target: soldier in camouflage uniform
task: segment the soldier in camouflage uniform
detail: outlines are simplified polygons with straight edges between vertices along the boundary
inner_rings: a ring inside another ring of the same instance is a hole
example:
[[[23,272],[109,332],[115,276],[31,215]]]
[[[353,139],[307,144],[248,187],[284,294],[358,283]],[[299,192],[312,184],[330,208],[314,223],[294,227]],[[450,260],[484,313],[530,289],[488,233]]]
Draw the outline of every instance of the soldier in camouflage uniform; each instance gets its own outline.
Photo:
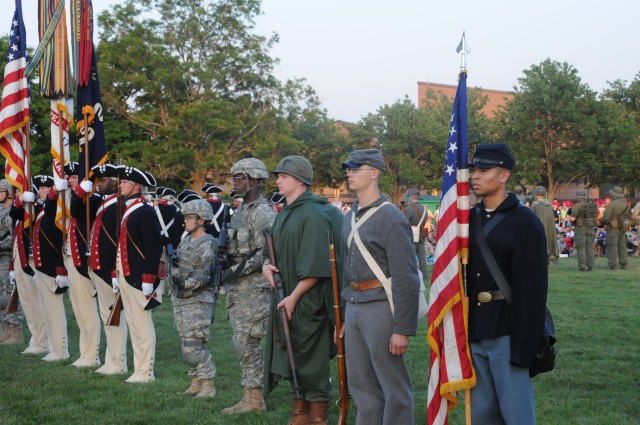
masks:
[[[176,264],[171,264],[171,275],[175,284],[172,296],[176,329],[181,339],[183,358],[190,368],[191,385],[187,390],[177,394],[199,397],[214,397],[216,393],[213,378],[217,372],[211,356],[205,345],[209,339],[209,330],[215,307],[215,299],[212,286],[207,285],[209,281],[209,274],[214,257],[215,241],[212,235],[205,233],[204,227],[213,220],[213,213],[206,200],[194,200],[187,203],[182,210],[185,220],[185,229],[188,235],[182,239],[177,249],[178,259]]]
[[[610,203],[603,214],[603,220],[606,225],[606,255],[608,259],[609,269],[615,270],[619,261],[621,270],[627,269],[628,255],[626,247],[626,232],[631,225],[631,216],[630,209],[624,197],[624,192],[622,188],[616,186],[610,192],[614,199]]]
[[[21,307],[14,313],[6,315],[5,311],[15,283],[15,278],[12,270],[10,273],[10,266],[12,254],[12,220],[9,214],[13,201],[11,195],[12,188],[10,183],[6,179],[0,180],[0,345],[5,345],[20,344],[24,342],[22,334],[22,324],[24,317]]]
[[[242,400],[233,406],[223,409],[223,413],[228,414],[266,410],[263,397],[263,353],[260,343],[265,335],[271,299],[271,286],[262,275],[262,250],[264,246],[263,230],[270,228],[277,213],[275,206],[260,195],[262,182],[269,177],[265,166],[259,159],[247,158],[236,162],[231,169],[235,197],[243,198],[243,204],[234,211],[229,227],[229,253],[235,265],[226,271],[223,280],[227,284],[227,309],[233,331],[232,344],[242,370],[241,382],[244,392]]]
[[[587,196],[587,190],[581,189],[576,192],[576,196],[578,201],[572,210],[569,218],[574,226],[574,241],[578,257],[578,265],[580,271],[592,271],[594,263],[593,243],[594,229],[596,224],[597,208],[595,204],[586,202]]]

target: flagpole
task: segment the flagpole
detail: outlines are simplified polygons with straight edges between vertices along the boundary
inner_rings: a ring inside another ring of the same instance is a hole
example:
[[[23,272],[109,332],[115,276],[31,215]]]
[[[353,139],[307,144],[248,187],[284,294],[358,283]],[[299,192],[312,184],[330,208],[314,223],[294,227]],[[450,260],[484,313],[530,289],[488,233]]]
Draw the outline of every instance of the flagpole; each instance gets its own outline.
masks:
[[[85,112],[83,115],[84,139],[84,156],[85,160],[84,171],[84,178],[89,182],[89,153],[88,120],[88,116]],[[86,232],[87,244],[86,251],[90,253],[90,247],[88,242],[90,235],[90,205],[91,193],[89,193],[85,199],[86,213]]]
[[[26,160],[26,172],[25,181],[23,185],[23,193],[26,191],[32,192],[33,188],[32,183],[32,173],[30,149],[30,122],[28,122],[26,126],[25,137],[25,145],[26,151],[24,157]],[[31,202],[27,204],[27,208],[29,220],[29,232],[30,244],[29,249],[31,256],[33,251],[33,221],[33,203]],[[24,228],[24,221],[23,226]]]
[[[64,179],[64,159],[64,128],[62,115],[62,111],[60,108],[60,103],[56,102],[56,107],[58,114],[59,142],[59,157],[60,155],[59,164],[62,178]],[[61,208],[61,212],[62,246],[64,247],[66,243],[67,230],[66,221],[66,191],[60,191],[58,195],[60,199],[62,207]]]

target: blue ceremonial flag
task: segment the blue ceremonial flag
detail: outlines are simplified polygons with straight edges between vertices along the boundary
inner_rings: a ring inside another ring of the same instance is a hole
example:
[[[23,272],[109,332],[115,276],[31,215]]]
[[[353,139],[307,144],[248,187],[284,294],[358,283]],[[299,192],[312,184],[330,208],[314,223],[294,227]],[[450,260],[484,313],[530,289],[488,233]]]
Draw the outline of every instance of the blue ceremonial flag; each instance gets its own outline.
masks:
[[[101,103],[100,87],[95,52],[93,48],[93,19],[91,1],[79,8],[81,16],[75,20],[77,26],[76,31],[79,46],[76,50],[77,54],[75,61],[77,65],[76,72],[79,76],[85,76],[78,79],[76,119],[77,123],[76,128],[80,135],[79,146],[79,181],[93,179],[92,167],[107,162],[106,144],[103,119],[103,109]],[[86,154],[85,149],[88,149],[88,164]],[[90,62],[90,68],[86,67]]]

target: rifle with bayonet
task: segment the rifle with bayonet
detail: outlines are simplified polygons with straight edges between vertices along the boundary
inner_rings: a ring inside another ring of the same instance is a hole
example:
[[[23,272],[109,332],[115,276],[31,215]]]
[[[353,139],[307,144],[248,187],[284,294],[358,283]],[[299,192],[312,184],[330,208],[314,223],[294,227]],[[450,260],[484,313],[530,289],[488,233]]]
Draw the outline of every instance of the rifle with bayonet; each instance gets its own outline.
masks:
[[[107,326],[120,326],[120,320],[121,312],[123,308],[123,303],[121,297],[121,293],[119,290],[115,295],[114,303],[111,307],[110,313],[106,323]],[[122,198],[119,193],[120,179],[118,174],[117,181],[117,187],[116,191],[117,195],[116,200],[116,219],[117,217],[115,241],[119,241],[120,230],[122,213]],[[119,166],[123,163],[119,160]]]
[[[291,339],[289,323],[286,310],[284,308],[280,309],[279,308],[288,357],[289,366],[291,371],[291,375],[293,387],[296,394],[296,398],[300,399],[299,387],[297,377],[297,369]],[[269,257],[270,264],[277,268],[276,258],[273,237],[268,229],[264,229],[263,233]],[[274,278],[278,304],[282,302],[285,299],[282,275],[277,271],[274,275]]]

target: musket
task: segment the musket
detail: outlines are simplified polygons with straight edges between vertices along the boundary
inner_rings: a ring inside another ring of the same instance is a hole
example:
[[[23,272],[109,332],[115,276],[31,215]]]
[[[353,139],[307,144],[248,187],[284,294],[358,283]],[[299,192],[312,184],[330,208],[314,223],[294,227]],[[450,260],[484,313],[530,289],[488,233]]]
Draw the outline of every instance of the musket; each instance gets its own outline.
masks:
[[[228,252],[229,247],[228,238],[229,240],[227,225],[230,218],[229,209],[229,205],[223,204],[222,222],[218,239],[218,244],[216,257],[211,266],[209,277],[209,285],[213,286],[214,302],[218,298],[221,285],[223,284],[222,279],[224,272],[231,264]]]
[[[347,414],[349,409],[349,400],[346,365],[346,358],[344,344],[344,340],[341,334],[343,327],[342,316],[340,302],[340,290],[338,277],[336,256],[333,230],[328,233],[329,239],[329,246],[332,275],[332,282],[334,302],[334,308],[336,327],[336,342],[338,350],[338,371],[339,391],[340,397],[338,401],[340,404],[340,412],[338,421],[338,425],[346,425]]]
[[[120,317],[123,306],[121,295],[120,291],[118,291],[115,296],[114,304],[111,306],[111,310],[108,318],[106,324],[108,326],[120,326]],[[116,200],[116,216],[117,220],[116,229],[116,241],[120,240],[119,239],[122,211],[121,212],[122,204],[120,193],[119,194],[120,178],[118,174],[117,181],[117,186],[116,190],[117,195]],[[120,165],[122,160],[119,160]]]
[[[297,377],[297,370],[291,338],[289,323],[286,310],[284,308],[279,309],[280,313],[285,341],[288,357],[288,361],[291,372],[291,376],[294,390],[296,394],[296,398],[301,398],[300,395]],[[277,265],[273,237],[269,230],[270,229],[264,229],[263,234],[268,252],[270,264],[277,268]],[[284,294],[283,280],[281,274],[278,272],[274,272],[274,278],[278,304],[282,302],[285,297]]]
[[[5,312],[7,314],[11,314],[16,312],[18,308],[19,302],[19,296],[17,286],[15,279],[13,279],[12,282],[14,286],[9,299]]]

